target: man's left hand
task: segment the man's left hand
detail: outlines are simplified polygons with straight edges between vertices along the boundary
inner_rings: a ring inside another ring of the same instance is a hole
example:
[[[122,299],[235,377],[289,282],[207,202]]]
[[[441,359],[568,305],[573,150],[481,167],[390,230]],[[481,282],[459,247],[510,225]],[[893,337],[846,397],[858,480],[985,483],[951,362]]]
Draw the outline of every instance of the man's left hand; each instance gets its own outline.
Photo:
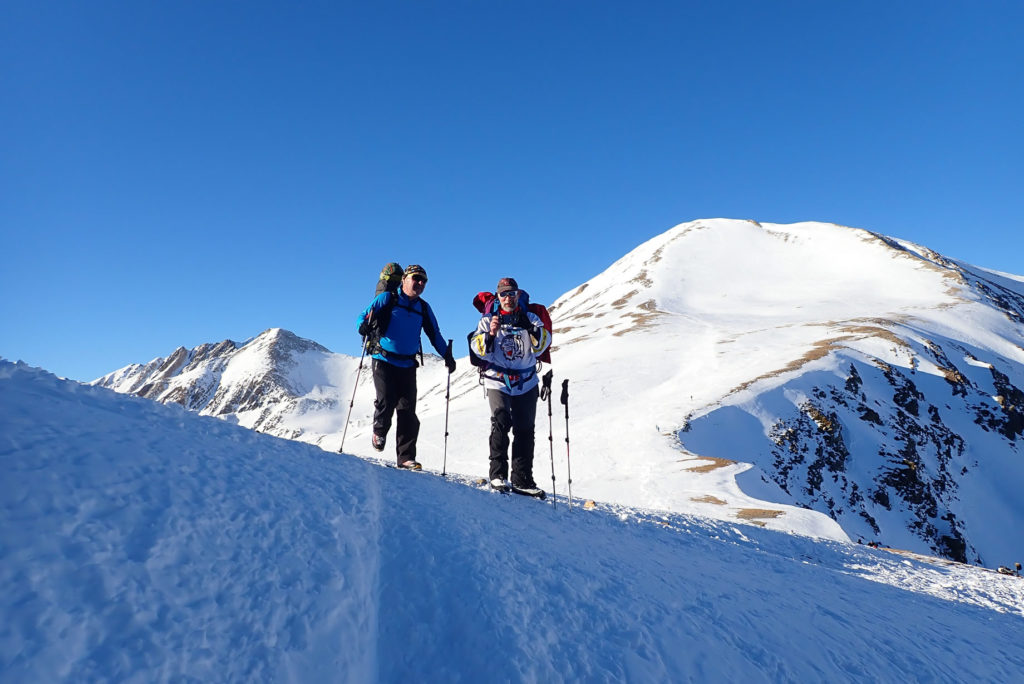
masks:
[[[532,332],[533,328],[533,325],[526,312],[519,310],[514,321],[514,326]]]

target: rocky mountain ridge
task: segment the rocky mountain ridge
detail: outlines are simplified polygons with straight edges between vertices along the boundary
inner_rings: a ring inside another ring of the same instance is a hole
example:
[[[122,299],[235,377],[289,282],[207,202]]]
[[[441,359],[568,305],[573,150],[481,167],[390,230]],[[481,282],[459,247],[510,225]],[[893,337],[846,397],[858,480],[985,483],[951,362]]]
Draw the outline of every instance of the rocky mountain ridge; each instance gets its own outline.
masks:
[[[190,350],[180,347],[166,357],[158,358],[146,364],[134,364],[97,379],[93,384],[151,399],[165,404],[174,403],[201,414],[225,418],[257,430],[292,437],[298,436],[293,430],[278,431],[281,413],[300,413],[312,405],[338,406],[332,387],[325,388],[315,380],[311,384],[302,369],[310,363],[332,368],[344,362],[321,345],[279,328],[272,328],[241,344],[230,340],[200,345]],[[331,396],[310,396],[324,390]]]

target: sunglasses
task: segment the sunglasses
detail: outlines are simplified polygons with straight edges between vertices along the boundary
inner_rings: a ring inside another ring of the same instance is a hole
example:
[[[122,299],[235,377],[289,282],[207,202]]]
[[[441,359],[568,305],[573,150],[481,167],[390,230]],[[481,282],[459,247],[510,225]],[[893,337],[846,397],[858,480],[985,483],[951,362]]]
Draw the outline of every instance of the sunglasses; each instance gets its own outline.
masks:
[[[415,275],[411,276],[411,278],[415,283],[419,283],[424,284],[427,282],[427,278],[423,276],[419,275]]]
[[[508,290],[498,293],[499,298],[507,298],[517,296],[519,293],[519,291],[514,289],[512,290]]]

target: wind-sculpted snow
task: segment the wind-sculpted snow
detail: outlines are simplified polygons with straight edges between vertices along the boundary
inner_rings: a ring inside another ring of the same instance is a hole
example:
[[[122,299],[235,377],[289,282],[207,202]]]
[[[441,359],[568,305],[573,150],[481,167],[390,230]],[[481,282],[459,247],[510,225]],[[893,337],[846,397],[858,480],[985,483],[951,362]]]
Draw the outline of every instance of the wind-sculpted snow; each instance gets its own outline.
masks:
[[[172,407],[56,379],[41,371],[0,361],[0,632],[0,681],[581,681],[1012,680],[1024,667],[1024,645],[1012,637],[1024,625],[1024,580],[961,565],[937,565],[866,547],[812,539],[681,515],[603,504],[591,511],[487,492],[425,473],[409,473],[264,435]]]

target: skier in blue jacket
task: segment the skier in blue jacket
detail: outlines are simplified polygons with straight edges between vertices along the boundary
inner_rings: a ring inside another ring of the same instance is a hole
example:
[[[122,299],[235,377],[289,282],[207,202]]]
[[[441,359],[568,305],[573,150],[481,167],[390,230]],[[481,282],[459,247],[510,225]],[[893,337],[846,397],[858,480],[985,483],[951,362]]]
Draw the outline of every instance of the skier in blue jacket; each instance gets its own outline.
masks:
[[[414,411],[417,397],[415,353],[420,349],[420,331],[425,331],[432,346],[443,358],[450,374],[455,370],[455,362],[451,351],[439,329],[437,321],[428,304],[421,296],[427,282],[427,274],[421,265],[410,265],[405,271],[397,292],[382,292],[359,314],[359,334],[367,338],[368,351],[372,356],[372,372],[376,393],[372,441],[374,450],[383,451],[394,414],[397,410],[396,449],[398,467],[417,470],[422,468],[416,460],[416,444],[420,423]]]

